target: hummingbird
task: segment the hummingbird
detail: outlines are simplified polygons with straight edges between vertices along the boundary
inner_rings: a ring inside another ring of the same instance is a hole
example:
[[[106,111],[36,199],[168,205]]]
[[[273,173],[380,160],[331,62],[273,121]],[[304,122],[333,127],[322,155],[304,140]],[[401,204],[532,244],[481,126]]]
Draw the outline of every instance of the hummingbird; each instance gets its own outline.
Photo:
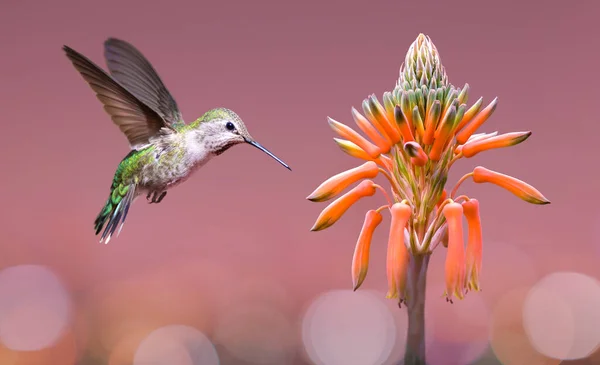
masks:
[[[273,158],[289,170],[289,166],[260,144],[251,136],[241,118],[232,110],[221,107],[212,109],[191,123],[186,123],[174,99],[151,64],[141,52],[128,42],[114,38],[108,38],[104,43],[104,55],[108,68],[109,74],[81,54],[66,45],[62,49],[75,68],[92,89],[113,121],[129,141],[130,151],[117,166],[112,182],[108,199],[94,222],[96,235],[103,231],[99,242],[108,243],[116,231],[118,237],[134,199],[145,193],[148,203],[160,203],[166,195],[168,190],[184,182],[193,173],[214,157],[220,155],[235,145],[245,143],[256,147]]]

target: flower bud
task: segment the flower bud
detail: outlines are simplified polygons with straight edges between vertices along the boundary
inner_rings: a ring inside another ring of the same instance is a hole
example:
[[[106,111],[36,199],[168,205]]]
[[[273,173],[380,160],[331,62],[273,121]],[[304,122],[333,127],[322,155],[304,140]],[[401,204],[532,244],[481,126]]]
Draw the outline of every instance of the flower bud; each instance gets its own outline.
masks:
[[[354,108],[352,108],[352,113],[354,120],[357,125],[377,146],[381,151],[381,153],[387,153],[391,150],[392,143],[389,139],[386,134],[380,134],[374,125],[372,124],[362,115]]]
[[[446,282],[446,292],[447,300],[452,301],[452,297],[455,296],[459,299],[464,299],[465,275],[465,257],[463,233],[462,222],[463,209],[460,203],[453,202],[445,205],[443,209],[443,213],[446,219],[448,226],[448,246],[445,266]]]
[[[331,128],[342,137],[352,142],[358,146],[369,155],[373,159],[377,158],[381,154],[381,150],[349,127],[332,119],[333,118],[328,118],[328,121]]]
[[[514,146],[526,140],[531,134],[531,132],[513,132],[487,138],[479,139],[467,142],[462,149],[463,156],[468,158],[472,157],[481,152],[492,149]]]
[[[323,210],[312,228],[311,231],[319,231],[327,228],[331,226],[341,218],[341,217],[355,202],[364,197],[374,195],[376,191],[375,184],[370,180],[364,180],[358,185],[334,201]]]
[[[394,203],[390,209],[391,215],[391,224],[389,236],[387,255],[387,276],[389,288],[387,295],[388,299],[398,296],[400,301],[404,300],[406,285],[409,256],[409,252],[406,245],[404,232],[411,214],[411,207],[404,203]]]
[[[516,178],[493,171],[478,165],[473,172],[473,181],[476,183],[492,183],[507,190],[523,200],[533,204],[543,205],[551,202],[543,196],[541,192],[540,192],[532,186]]]
[[[366,214],[365,218],[355,249],[352,264],[352,272],[353,290],[357,290],[364,280],[367,274],[369,261],[370,247],[373,234],[375,230],[382,220],[382,215],[378,212],[374,210],[369,210]]]
[[[490,104],[474,117],[472,121],[469,124],[465,126],[463,130],[457,134],[456,139],[459,144],[465,144],[471,135],[491,116],[494,111],[496,107],[498,102],[498,98],[495,98]]]
[[[468,237],[466,255],[466,274],[467,288],[471,290],[480,291],[479,276],[481,271],[482,257],[482,236],[481,221],[479,211],[479,202],[475,199],[470,199],[470,200],[462,203],[463,212],[468,224]]]
[[[379,169],[376,163],[372,161],[368,161],[361,165],[338,174],[328,179],[324,182],[312,193],[306,198],[309,200],[315,202],[322,202],[333,198],[350,185],[362,179],[368,178],[371,179],[375,178],[379,172]]]

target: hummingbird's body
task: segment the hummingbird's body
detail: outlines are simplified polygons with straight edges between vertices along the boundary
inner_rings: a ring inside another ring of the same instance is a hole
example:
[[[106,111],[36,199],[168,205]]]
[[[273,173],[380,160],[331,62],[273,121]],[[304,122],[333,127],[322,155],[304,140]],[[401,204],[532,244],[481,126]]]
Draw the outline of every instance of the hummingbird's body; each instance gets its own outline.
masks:
[[[75,67],[94,90],[105,109],[129,140],[131,151],[118,165],[111,185],[109,197],[95,221],[96,235],[104,228],[101,240],[107,243],[116,230],[121,229],[131,204],[140,195],[145,194],[149,203],[160,203],[169,189],[185,181],[196,170],[234,145],[241,143],[249,143],[267,153],[289,169],[288,166],[252,139],[241,119],[233,111],[223,108],[212,109],[191,124],[185,124],[176,103],[150,64],[138,50],[126,42],[112,38],[105,42],[105,54],[111,76],[83,56],[65,45],[64,50]]]

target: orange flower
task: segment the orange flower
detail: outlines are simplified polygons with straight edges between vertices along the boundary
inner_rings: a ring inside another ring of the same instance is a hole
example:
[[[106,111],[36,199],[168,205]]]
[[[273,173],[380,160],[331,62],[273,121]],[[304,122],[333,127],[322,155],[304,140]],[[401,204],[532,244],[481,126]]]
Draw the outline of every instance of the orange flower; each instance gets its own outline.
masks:
[[[453,130],[455,120],[457,116],[457,111],[455,107],[451,106],[446,113],[439,126],[435,131],[434,136],[434,140],[432,148],[429,154],[429,158],[433,161],[439,161],[441,157],[442,153],[448,139],[452,137],[451,134]]]
[[[398,104],[395,108],[395,120],[399,128],[405,143],[407,142],[414,141],[414,138],[409,123],[400,106]]]
[[[329,227],[335,223],[353,204],[361,198],[374,195],[376,191],[375,184],[370,180],[364,180],[358,185],[334,201],[322,211],[314,225],[311,229],[311,231],[319,231]]]
[[[428,159],[428,155],[424,152],[422,146],[417,143],[413,141],[404,143],[404,149],[410,157],[411,163],[417,166],[423,166],[427,163]]]
[[[538,205],[550,204],[550,201],[543,196],[541,192],[540,192],[532,186],[516,178],[493,171],[478,165],[473,172],[473,181],[476,183],[491,183],[501,187],[507,190],[523,200],[533,204],[540,204]]]
[[[345,125],[336,121],[329,117],[328,120],[330,127],[341,136],[349,140],[358,146],[369,155],[373,159],[377,158],[381,154],[381,150],[376,146],[357,133],[357,132]]]
[[[391,221],[388,244],[387,257],[387,276],[389,289],[387,295],[388,298],[398,297],[401,303],[404,299],[406,285],[407,271],[409,255],[405,240],[405,230],[408,221],[411,215],[411,208],[406,203],[394,203],[390,209],[391,217]]]
[[[465,275],[465,257],[462,222],[463,209],[460,203],[451,202],[445,205],[443,209],[443,213],[446,219],[448,226],[448,246],[445,266],[446,282],[446,295],[448,301],[452,301],[452,297],[455,296],[460,299],[464,298]]]
[[[466,258],[466,274],[467,288],[471,290],[480,291],[479,276],[481,271],[482,257],[482,233],[480,216],[479,211],[479,202],[474,198],[462,203],[463,212],[468,224],[468,236]]]
[[[375,210],[369,210],[366,214],[365,218],[355,249],[352,264],[352,273],[353,289],[357,290],[364,280],[367,274],[369,261],[370,247],[373,234],[375,230],[382,220],[382,215]]]
[[[393,144],[400,142],[401,138],[400,132],[399,132],[397,127],[387,118],[386,113],[383,107],[377,100],[373,94],[363,102],[363,109],[369,118],[369,119],[378,123],[382,127],[386,134],[390,139]]]
[[[427,117],[425,123],[425,133],[423,138],[423,142],[426,146],[432,144],[434,140],[434,136],[436,129],[441,113],[441,104],[439,100],[435,100],[432,105],[428,112]]]
[[[357,167],[335,175],[324,182],[312,193],[306,198],[309,200],[315,202],[320,202],[328,200],[334,197],[350,185],[360,180],[367,178],[371,179],[376,177],[379,172],[379,169],[376,163],[372,161],[369,161]]]
[[[475,104],[472,105],[465,113],[462,119],[458,125],[456,129],[457,132],[460,132],[465,125],[468,124],[479,111],[481,107],[483,99],[484,98],[480,97]]]
[[[382,134],[363,116],[354,108],[352,108],[352,114],[355,122],[362,131],[378,146],[382,153],[386,154],[390,151],[392,144],[391,140],[387,136],[383,130]]]
[[[333,138],[335,142],[344,152],[353,157],[369,161],[375,160],[362,149],[354,143],[345,139]]]
[[[493,137],[485,138],[467,142],[462,148],[462,153],[464,157],[470,158],[483,151],[489,150],[491,149],[507,147],[516,145],[526,140],[531,134],[530,130],[527,132],[516,132],[508,133]]]
[[[491,103],[478,114],[474,117],[472,121],[467,125],[465,127],[461,132],[457,134],[456,139],[459,144],[465,144],[469,138],[492,114],[495,110],[498,102],[498,98],[495,98]]]
[[[413,110],[412,118],[412,122],[416,132],[417,137],[422,139],[425,133],[424,130],[424,125],[423,120],[421,116],[421,113],[418,106],[415,106]]]
[[[480,167],[465,175],[452,187],[446,185],[452,167],[462,159],[471,158],[483,151],[516,145],[528,139],[532,132],[516,132],[503,134],[478,132],[479,128],[490,118],[499,103],[496,97],[485,108],[481,97],[468,107],[470,86],[466,83],[462,89],[451,84],[441,61],[438,51],[429,38],[421,34],[410,47],[403,62],[394,89],[383,93],[382,105],[373,93],[362,101],[362,114],[352,107],[352,117],[366,138],[347,126],[329,118],[330,125],[343,139],[333,138],[344,152],[354,157],[371,162],[332,177],[319,186],[307,199],[314,201],[322,201],[335,197],[350,185],[362,179],[373,179],[379,175],[389,182],[388,189],[367,180],[340,197],[323,210],[312,230],[320,230],[331,226],[360,197],[373,195],[376,187],[384,192],[386,205],[379,207],[375,212],[391,211],[392,218],[387,254],[388,297],[397,297],[404,301],[405,290],[409,290],[408,296],[419,290],[429,257],[437,247],[447,247],[446,268],[447,299],[462,298],[467,290],[478,290],[481,265],[481,224],[477,200],[465,195],[456,196],[458,189],[464,181],[472,177],[475,183],[492,183],[508,190],[522,199],[535,204],[550,203],[538,190],[518,179]],[[370,211],[365,219],[353,261],[353,282],[356,289],[364,279],[368,249],[375,224],[374,212]],[[468,224],[469,234],[466,249],[463,242],[462,219],[463,213]],[[415,280],[409,286],[406,280]]]

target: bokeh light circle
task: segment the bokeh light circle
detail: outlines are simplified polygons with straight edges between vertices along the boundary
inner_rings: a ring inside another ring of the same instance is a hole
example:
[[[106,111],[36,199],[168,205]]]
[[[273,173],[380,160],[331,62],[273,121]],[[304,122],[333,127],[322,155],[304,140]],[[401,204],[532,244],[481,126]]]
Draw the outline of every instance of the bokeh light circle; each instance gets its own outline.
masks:
[[[530,289],[529,287],[518,287],[503,296],[496,304],[493,310],[489,336],[491,345],[493,352],[502,365],[557,365],[562,361],[558,359],[547,357],[535,350],[527,336],[523,327],[523,309],[525,301]]]
[[[547,356],[559,359],[570,360],[587,357],[595,350],[600,343],[600,285],[597,280],[583,274],[572,272],[558,272],[546,276],[537,283],[528,293],[523,308],[523,323],[527,336],[536,350]]]
[[[219,365],[219,357],[213,345],[210,341],[203,333],[192,327],[183,325],[169,325],[158,329],[150,333],[140,344],[135,354],[133,365],[146,365],[150,364],[165,365]]]
[[[71,298],[59,278],[49,269],[44,266],[32,265],[20,265],[7,268],[0,272],[0,340],[6,347],[16,351],[38,351],[52,346],[60,340],[71,321]]]
[[[384,363],[391,353],[395,342],[396,335],[395,320],[382,299],[366,291],[336,290],[323,294],[312,303],[305,314],[302,325],[302,338],[307,354],[316,365],[335,365],[339,364],[350,365],[379,364]]]

